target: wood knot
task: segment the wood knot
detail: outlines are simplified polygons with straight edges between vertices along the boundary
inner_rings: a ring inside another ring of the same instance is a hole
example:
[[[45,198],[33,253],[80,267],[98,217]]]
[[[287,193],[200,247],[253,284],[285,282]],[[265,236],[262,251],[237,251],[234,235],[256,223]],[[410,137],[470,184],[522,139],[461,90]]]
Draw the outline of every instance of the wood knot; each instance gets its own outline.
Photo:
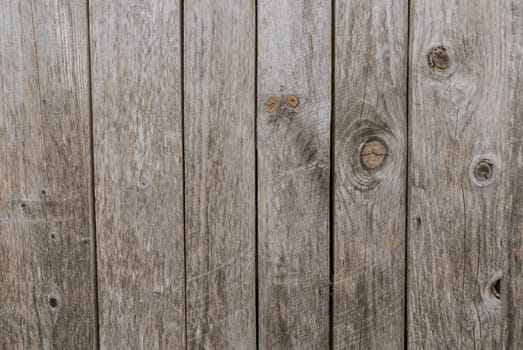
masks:
[[[387,156],[387,148],[381,141],[377,140],[371,140],[366,142],[363,146],[361,150],[361,155],[360,159],[363,167],[367,170],[372,170],[377,168],[381,166]]]
[[[294,95],[289,95],[287,98],[288,105],[290,105],[292,107],[297,107],[300,103],[298,97]]]
[[[484,187],[494,183],[498,177],[499,171],[496,171],[495,164],[500,164],[499,158],[496,154],[490,153],[485,154],[481,154],[474,157],[471,162],[469,168],[469,177],[471,181],[475,186],[480,187]]]
[[[48,302],[51,308],[55,309],[58,305],[58,300],[57,298],[53,296],[49,296],[48,298]]]
[[[433,47],[430,51],[428,55],[428,60],[430,67],[435,68],[442,69],[447,69],[450,65],[450,57],[447,50],[445,46],[441,45]]]
[[[265,104],[267,113],[274,113],[277,109],[280,103],[280,102],[279,98],[275,97],[270,97],[266,102]]]
[[[492,178],[493,172],[493,163],[487,159],[483,159],[478,162],[474,169],[474,174],[475,178],[479,181],[487,181]]]
[[[501,296],[502,272],[503,271],[497,270],[492,272],[485,284],[484,290],[482,294],[482,298],[484,302],[485,302],[492,307],[496,308],[500,311],[499,309]]]

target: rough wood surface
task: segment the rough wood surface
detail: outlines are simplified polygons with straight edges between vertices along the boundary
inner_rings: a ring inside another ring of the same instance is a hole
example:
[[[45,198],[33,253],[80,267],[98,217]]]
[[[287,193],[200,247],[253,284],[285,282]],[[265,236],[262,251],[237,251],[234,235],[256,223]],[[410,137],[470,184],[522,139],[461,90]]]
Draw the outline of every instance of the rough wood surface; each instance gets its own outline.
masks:
[[[338,349],[403,349],[405,260],[405,217],[406,213],[405,192],[406,159],[408,24],[407,1],[348,1],[337,0],[335,15],[335,157],[334,253],[333,348]]]
[[[0,349],[92,349],[95,344],[95,328],[92,250],[90,167],[89,92],[87,7],[85,1],[21,1],[1,0],[0,5],[0,248]]]
[[[411,15],[410,165],[408,301],[408,344],[410,349],[424,349],[428,346],[451,349],[521,349],[522,321],[517,319],[523,306],[521,264],[521,238],[523,231],[521,224],[522,111],[521,107],[522,49],[522,6],[518,1],[460,0],[417,0],[412,2]],[[496,281],[501,278],[501,303],[496,294]]]
[[[259,341],[261,349],[324,349],[328,347],[329,327],[329,179],[331,91],[331,2],[291,0],[282,2],[277,0],[259,0],[258,5],[258,123],[257,127],[259,222],[258,246],[259,270]]]
[[[256,349],[255,282],[255,214],[254,88],[255,74],[255,2],[251,0],[197,0],[184,2],[184,110],[186,202],[185,209],[186,229],[187,289],[187,348],[192,349]]]
[[[500,348],[512,350],[523,349],[523,2],[516,0],[512,0],[507,8],[505,27],[506,39],[507,81],[499,87],[507,96],[506,109],[504,117],[508,120],[509,129],[504,131],[506,139],[500,139],[507,159],[509,176],[505,184],[508,188],[506,202],[507,206],[506,217],[509,221],[507,224],[506,261],[503,279],[501,285],[502,311],[502,336],[503,342]]]
[[[102,349],[179,349],[185,346],[183,201],[182,130],[181,99],[181,52],[180,9],[178,1],[167,0],[141,1],[109,1],[95,0],[90,2],[94,135],[96,216],[98,243],[98,276],[99,284],[100,344]]]

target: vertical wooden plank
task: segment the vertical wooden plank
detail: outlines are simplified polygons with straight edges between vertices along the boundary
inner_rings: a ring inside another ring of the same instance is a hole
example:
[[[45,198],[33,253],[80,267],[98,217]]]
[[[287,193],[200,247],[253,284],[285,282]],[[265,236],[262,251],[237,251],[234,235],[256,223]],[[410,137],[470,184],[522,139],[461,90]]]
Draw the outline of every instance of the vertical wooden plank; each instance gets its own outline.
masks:
[[[87,5],[85,1],[21,1],[1,0],[0,5],[0,142],[0,288],[0,349],[92,349],[95,344],[95,325],[92,259],[92,246],[90,166],[90,128]]]
[[[411,113],[409,230],[408,329],[409,348],[414,349],[429,347],[475,349],[521,348],[521,323],[514,319],[514,311],[522,307],[521,289],[513,288],[521,285],[521,262],[518,257],[522,250],[513,244],[520,242],[522,233],[521,222],[515,223],[521,216],[521,182],[522,150],[521,145],[522,125],[521,102],[521,31],[522,7],[517,1],[459,0],[414,0],[411,9],[412,54],[410,102]],[[496,290],[501,278],[501,302]]]
[[[252,349],[256,348],[255,281],[255,174],[254,128],[255,2],[251,0],[198,0],[185,2],[184,13],[184,112],[186,200],[187,320],[187,348],[192,349]]]
[[[408,1],[336,0],[335,23],[335,143],[334,255],[333,348],[338,349],[403,349],[404,327],[406,178],[407,73],[408,45]]]
[[[510,13],[505,24],[505,35],[507,47],[507,77],[506,86],[500,87],[507,92],[506,115],[503,117],[509,119],[509,129],[505,131],[507,139],[503,140],[505,152],[508,159],[509,175],[506,184],[508,188],[506,201],[507,209],[506,217],[509,221],[507,233],[508,237],[506,247],[508,253],[504,272],[505,276],[501,283],[502,317],[502,338],[503,342],[500,348],[514,350],[523,348],[523,91],[523,2],[516,0],[512,0],[509,7]]]
[[[91,33],[96,205],[99,262],[98,267],[100,308],[100,346],[105,349],[174,349],[185,348],[184,292],[183,190],[181,89],[181,69],[180,10],[179,1],[166,0],[142,1],[111,1],[93,0],[91,4]]]
[[[258,0],[258,115],[257,134],[258,146],[259,280],[259,340],[261,349],[322,349],[328,347],[329,329],[329,192],[330,158],[331,72],[331,2],[315,0],[292,0],[283,2],[276,0]]]

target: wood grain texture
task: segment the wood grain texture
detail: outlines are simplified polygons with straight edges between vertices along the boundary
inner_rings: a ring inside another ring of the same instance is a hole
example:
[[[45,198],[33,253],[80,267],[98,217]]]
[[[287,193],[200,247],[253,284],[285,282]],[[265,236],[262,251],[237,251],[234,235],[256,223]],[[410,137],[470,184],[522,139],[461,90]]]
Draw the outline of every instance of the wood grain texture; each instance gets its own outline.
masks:
[[[257,127],[258,153],[258,223],[259,295],[259,349],[323,349],[328,347],[329,323],[329,186],[331,91],[331,2],[311,0],[291,0],[287,1],[259,0],[258,5],[258,119]]]
[[[1,0],[0,5],[0,270],[0,349],[92,349],[96,343],[95,328],[92,252],[93,232],[91,222],[90,133],[87,6],[85,1],[21,1]]]
[[[445,1],[439,0],[417,0],[412,2],[411,17],[410,164],[408,307],[408,340],[410,349],[423,349],[427,347],[474,349],[521,348],[521,320],[517,319],[523,304],[521,264],[517,254],[521,252],[521,203],[522,130],[521,95],[522,5],[516,1],[494,2],[486,0]],[[501,277],[501,303],[492,289]]]
[[[179,2],[169,0],[139,1],[109,1],[96,0],[90,1],[94,135],[96,215],[98,242],[98,261],[100,332],[100,344],[103,349],[179,349],[185,346],[183,198],[183,166],[181,98],[181,39]]]
[[[254,132],[255,2],[251,0],[197,0],[184,3],[184,110],[186,201],[187,317],[187,348],[192,349],[256,349],[255,282],[255,169]]]
[[[334,256],[333,349],[403,349],[405,272],[406,158],[408,26],[407,1],[347,1],[338,0],[335,5],[335,143]]]
[[[508,188],[506,202],[507,206],[506,217],[509,221],[507,233],[506,255],[507,259],[504,269],[504,277],[501,284],[502,312],[503,317],[502,332],[503,343],[500,348],[514,350],[523,348],[523,92],[523,3],[517,0],[513,0],[507,10],[507,20],[504,24],[506,39],[507,78],[506,85],[501,87],[507,94],[507,103],[503,106],[507,109],[504,116],[508,121],[509,129],[505,131],[507,139],[503,140],[509,167],[509,176],[505,184]]]

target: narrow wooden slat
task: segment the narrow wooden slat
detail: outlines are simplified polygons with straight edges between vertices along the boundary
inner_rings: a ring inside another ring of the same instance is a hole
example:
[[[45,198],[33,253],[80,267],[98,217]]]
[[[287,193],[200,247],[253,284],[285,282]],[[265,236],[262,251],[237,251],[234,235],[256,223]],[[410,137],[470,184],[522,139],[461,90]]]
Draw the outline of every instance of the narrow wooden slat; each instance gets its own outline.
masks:
[[[184,2],[184,113],[186,200],[187,318],[187,349],[256,349],[255,282],[255,173],[254,130],[255,2],[251,0],[197,0]]]
[[[335,15],[335,141],[334,256],[333,349],[403,349],[404,333],[404,296],[405,268],[406,162],[408,23],[407,1],[348,1],[337,0]]]
[[[140,1],[112,1],[90,0],[94,138],[96,217],[98,241],[98,259],[100,331],[100,344],[103,349],[179,349],[185,345],[183,206],[182,126],[181,103],[181,59],[180,10],[179,1],[168,0]]]
[[[514,349],[521,348],[521,322],[514,317],[523,306],[521,270],[521,189],[522,145],[521,83],[522,73],[521,49],[522,45],[522,8],[518,1],[460,0],[414,0],[411,9],[411,110],[409,230],[408,313],[408,337],[410,350],[431,347],[454,349]],[[496,295],[496,281],[501,278],[501,302]]]
[[[291,0],[282,2],[277,0],[258,0],[258,123],[257,134],[258,146],[259,282],[259,335],[260,349],[324,349],[328,347],[329,327],[329,197],[331,86],[331,2]]]
[[[508,253],[503,279],[501,284],[502,316],[502,336],[503,342],[500,348],[510,350],[523,349],[523,2],[516,0],[512,0],[507,10],[509,10],[505,24],[506,41],[507,77],[506,86],[500,86],[507,95],[506,111],[503,117],[508,119],[509,129],[504,131],[507,139],[503,140],[509,169],[509,177],[506,182],[507,190],[507,214],[508,224],[506,249]]]
[[[0,255],[0,349],[92,349],[95,344],[95,331],[92,243],[90,169],[90,134],[87,6],[85,1],[23,1],[1,0],[0,5]]]

